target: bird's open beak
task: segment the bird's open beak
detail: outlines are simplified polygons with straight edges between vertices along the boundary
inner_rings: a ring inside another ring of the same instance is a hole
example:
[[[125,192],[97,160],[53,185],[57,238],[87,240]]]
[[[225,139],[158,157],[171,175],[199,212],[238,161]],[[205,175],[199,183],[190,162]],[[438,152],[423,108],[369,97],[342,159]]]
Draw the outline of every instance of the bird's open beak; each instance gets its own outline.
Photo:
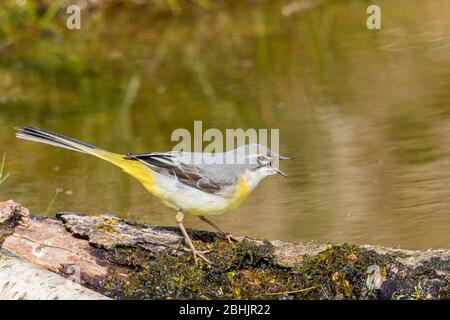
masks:
[[[280,170],[280,169],[273,166],[270,167],[277,173],[285,177],[287,177],[289,176]],[[293,157],[279,155],[275,155],[279,158],[276,160],[291,160],[292,158]]]
[[[275,167],[271,166],[272,169],[277,173],[287,178],[289,176],[283,172],[279,169]]]

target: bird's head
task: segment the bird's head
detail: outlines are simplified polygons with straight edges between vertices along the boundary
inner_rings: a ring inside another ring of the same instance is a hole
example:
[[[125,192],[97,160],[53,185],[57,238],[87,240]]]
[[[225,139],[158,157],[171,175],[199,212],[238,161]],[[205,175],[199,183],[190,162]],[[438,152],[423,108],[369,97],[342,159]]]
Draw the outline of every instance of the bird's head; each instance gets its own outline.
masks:
[[[245,164],[245,174],[253,188],[265,177],[271,175],[278,174],[284,177],[288,176],[277,167],[280,160],[290,160],[291,158],[286,156],[282,156],[274,152],[270,149],[263,145],[257,144],[249,144],[240,147],[234,150],[237,161]]]

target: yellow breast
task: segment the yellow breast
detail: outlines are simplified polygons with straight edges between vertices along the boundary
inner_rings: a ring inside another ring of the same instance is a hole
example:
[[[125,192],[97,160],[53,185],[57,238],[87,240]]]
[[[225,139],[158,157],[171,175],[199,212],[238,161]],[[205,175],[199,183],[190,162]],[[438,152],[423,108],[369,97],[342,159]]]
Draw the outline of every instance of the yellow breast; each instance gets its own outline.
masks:
[[[249,195],[251,190],[250,190],[248,182],[245,178],[241,178],[238,183],[236,187],[233,203],[232,207],[235,208],[239,206],[248,196]]]

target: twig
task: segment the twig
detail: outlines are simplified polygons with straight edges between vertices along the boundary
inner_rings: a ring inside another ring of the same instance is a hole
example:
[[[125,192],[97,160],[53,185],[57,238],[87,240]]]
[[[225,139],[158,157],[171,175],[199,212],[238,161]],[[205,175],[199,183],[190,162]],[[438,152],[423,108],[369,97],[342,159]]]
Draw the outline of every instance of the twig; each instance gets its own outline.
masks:
[[[47,247],[49,247],[66,251],[72,253],[74,252],[72,250],[59,246],[50,244],[43,242],[39,242],[32,239],[28,237],[20,235],[14,234],[10,236],[23,239],[30,241],[30,242],[38,244],[38,246]]]
[[[280,295],[290,294],[297,293],[306,292],[317,288],[321,286],[320,285],[316,285],[314,286],[302,289],[290,291],[282,292],[270,293],[262,294],[263,296]]]

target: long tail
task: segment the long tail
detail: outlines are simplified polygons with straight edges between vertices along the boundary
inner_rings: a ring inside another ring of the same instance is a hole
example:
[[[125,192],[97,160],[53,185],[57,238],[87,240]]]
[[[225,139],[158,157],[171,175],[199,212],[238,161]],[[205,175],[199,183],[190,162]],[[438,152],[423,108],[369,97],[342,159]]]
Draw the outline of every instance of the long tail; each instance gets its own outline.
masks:
[[[94,146],[85,143],[59,134],[47,131],[42,129],[31,127],[25,126],[27,127],[14,127],[18,132],[16,133],[16,137],[27,140],[38,142],[55,146],[83,153],[96,153],[96,150],[101,150]]]
[[[16,137],[23,139],[47,144],[75,151],[92,155],[114,164],[122,168],[126,172],[133,176],[145,184],[150,184],[152,181],[152,177],[147,167],[139,162],[124,158],[124,155],[119,154],[107,151],[77,140],[68,137],[63,135],[37,128],[27,126],[25,127],[16,127],[17,132]]]

